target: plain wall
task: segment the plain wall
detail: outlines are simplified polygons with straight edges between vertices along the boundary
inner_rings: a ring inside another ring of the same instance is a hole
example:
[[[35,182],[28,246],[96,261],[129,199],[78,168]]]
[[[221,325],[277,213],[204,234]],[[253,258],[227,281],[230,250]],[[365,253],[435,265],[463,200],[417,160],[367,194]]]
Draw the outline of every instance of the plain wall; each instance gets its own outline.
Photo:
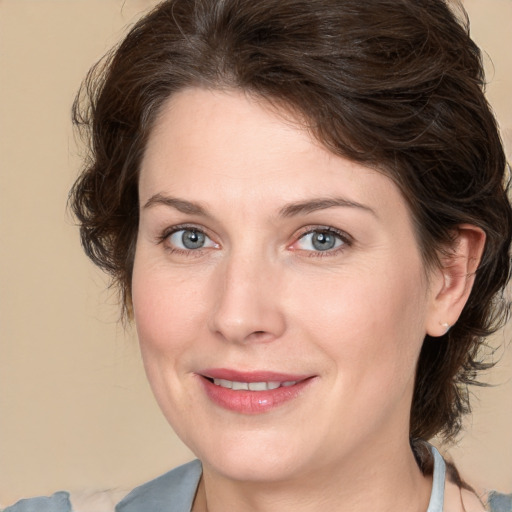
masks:
[[[70,106],[85,72],[124,32],[124,28],[156,1],[142,0],[0,0],[0,504],[6,505],[22,497],[46,494],[59,490],[130,488],[193,457],[174,435],[157,408],[145,379],[134,333],[117,324],[119,314],[114,294],[106,290],[106,280],[82,254],[76,227],[66,209],[67,192],[80,168],[80,154],[70,124]],[[458,446],[449,450],[464,475],[482,487],[512,492],[512,351],[509,346],[491,377],[497,387],[475,390],[474,415],[468,422],[468,432]],[[489,81],[488,96],[498,115],[510,159],[512,135],[512,105],[508,97],[512,88],[512,0],[465,0],[471,18],[473,36],[490,57],[486,59]],[[511,332],[498,334],[493,341],[497,345],[510,341]]]

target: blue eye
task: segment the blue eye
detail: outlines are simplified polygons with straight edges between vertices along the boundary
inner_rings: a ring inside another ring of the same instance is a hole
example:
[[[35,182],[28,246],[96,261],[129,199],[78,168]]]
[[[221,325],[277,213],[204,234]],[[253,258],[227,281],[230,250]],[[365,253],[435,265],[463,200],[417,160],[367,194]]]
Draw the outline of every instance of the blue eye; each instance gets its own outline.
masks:
[[[190,251],[210,247],[217,247],[217,245],[206,235],[202,232],[196,229],[188,229],[180,229],[174,232],[170,235],[168,237],[169,244],[176,249]]]
[[[339,234],[333,231],[324,229],[322,230],[317,230],[311,231],[303,235],[297,242],[297,248],[308,251],[319,251],[323,252],[335,249],[345,244],[346,243]]]

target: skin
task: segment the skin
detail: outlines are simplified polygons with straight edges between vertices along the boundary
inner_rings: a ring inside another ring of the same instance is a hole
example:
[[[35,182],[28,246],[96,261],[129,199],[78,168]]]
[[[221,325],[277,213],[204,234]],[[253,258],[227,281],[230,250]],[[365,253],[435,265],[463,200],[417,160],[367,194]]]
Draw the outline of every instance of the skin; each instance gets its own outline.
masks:
[[[133,276],[134,313],[147,375],[160,407],[177,433],[203,462],[203,477],[194,507],[194,511],[301,511],[324,510],[377,511],[426,511],[432,482],[419,471],[408,444],[409,418],[416,362],[426,333],[439,337],[444,331],[443,322],[454,324],[472,285],[467,275],[483,244],[483,234],[471,226],[460,226],[456,258],[445,267],[427,275],[405,200],[393,182],[383,174],[329,153],[284,111],[272,110],[265,102],[236,91],[212,91],[195,88],[178,92],[167,102],[150,136],[139,178],[140,220]],[[206,396],[198,376],[202,369],[215,367],[249,371],[262,370],[314,376],[299,397],[263,414],[249,415],[221,408]],[[185,224],[206,234],[205,246],[193,250],[180,246],[182,232],[168,235]],[[306,232],[334,229],[337,248],[325,251],[316,250]],[[318,199],[342,199],[351,205],[321,206]],[[170,197],[201,206],[201,212],[171,201]],[[317,200],[315,208],[288,207]]]

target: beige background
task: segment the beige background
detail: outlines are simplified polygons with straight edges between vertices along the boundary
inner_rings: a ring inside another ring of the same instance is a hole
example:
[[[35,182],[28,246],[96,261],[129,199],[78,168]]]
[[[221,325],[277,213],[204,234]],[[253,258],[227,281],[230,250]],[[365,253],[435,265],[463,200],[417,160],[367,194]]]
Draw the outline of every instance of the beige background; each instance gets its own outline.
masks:
[[[50,493],[56,490],[130,488],[192,457],[174,436],[156,406],[144,378],[134,333],[119,326],[115,297],[105,290],[105,279],[92,267],[80,250],[77,231],[66,209],[66,194],[80,167],[79,153],[70,126],[70,106],[81,79],[91,65],[122,35],[125,26],[136,20],[138,14],[156,3],[152,0],[0,0],[0,421],[0,504],[6,505],[21,497]],[[467,477],[482,486],[512,492],[512,351],[509,346],[491,380],[500,386],[477,391],[473,419],[468,422],[468,431],[460,445],[450,451]],[[490,100],[498,115],[510,156],[512,136],[512,0],[465,0],[472,22],[473,36],[491,57],[487,59]],[[494,344],[506,343],[512,337],[498,333]]]

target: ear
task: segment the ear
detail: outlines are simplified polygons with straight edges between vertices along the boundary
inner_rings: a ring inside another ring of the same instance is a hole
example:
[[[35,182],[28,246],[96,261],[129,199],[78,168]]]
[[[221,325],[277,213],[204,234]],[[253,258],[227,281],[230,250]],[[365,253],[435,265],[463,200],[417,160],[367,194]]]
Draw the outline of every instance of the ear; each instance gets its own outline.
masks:
[[[445,253],[440,255],[441,267],[433,272],[431,278],[431,306],[426,325],[427,334],[434,337],[444,335],[457,321],[467,301],[474,283],[475,273],[480,263],[484,248],[486,236],[482,229],[470,224],[463,224],[456,227],[454,240]]]

